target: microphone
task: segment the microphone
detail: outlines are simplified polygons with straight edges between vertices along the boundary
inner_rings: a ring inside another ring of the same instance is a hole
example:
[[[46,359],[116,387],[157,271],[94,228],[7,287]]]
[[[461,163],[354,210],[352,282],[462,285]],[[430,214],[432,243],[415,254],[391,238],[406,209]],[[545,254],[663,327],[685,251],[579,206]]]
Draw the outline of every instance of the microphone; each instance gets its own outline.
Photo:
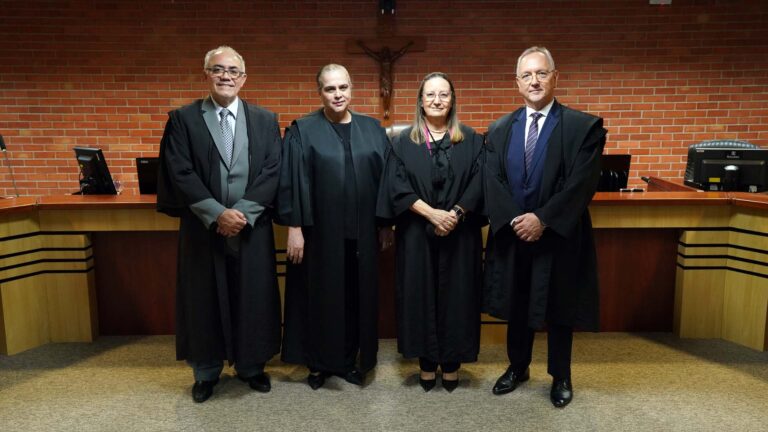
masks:
[[[641,180],[642,180],[647,183],[649,184],[651,183],[651,179],[649,177],[645,176],[641,176]]]
[[[19,194],[14,175],[8,156],[6,145],[3,138],[0,133],[0,150],[4,154],[6,163],[13,185],[16,197],[19,197]]]

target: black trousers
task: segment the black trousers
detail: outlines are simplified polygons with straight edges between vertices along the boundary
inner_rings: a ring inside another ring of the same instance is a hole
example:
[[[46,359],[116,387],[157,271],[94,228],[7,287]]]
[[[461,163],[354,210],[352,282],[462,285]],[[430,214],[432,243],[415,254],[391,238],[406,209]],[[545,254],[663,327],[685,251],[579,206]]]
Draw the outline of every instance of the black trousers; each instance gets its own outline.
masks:
[[[532,360],[532,353],[535,331],[528,324],[528,310],[532,277],[533,250],[535,246],[529,243],[516,239],[515,272],[512,308],[507,333],[507,352],[510,363],[514,371],[521,373],[529,366]],[[573,333],[573,327],[548,323],[547,327],[548,333],[548,373],[556,379],[570,378],[571,372],[571,360]]]

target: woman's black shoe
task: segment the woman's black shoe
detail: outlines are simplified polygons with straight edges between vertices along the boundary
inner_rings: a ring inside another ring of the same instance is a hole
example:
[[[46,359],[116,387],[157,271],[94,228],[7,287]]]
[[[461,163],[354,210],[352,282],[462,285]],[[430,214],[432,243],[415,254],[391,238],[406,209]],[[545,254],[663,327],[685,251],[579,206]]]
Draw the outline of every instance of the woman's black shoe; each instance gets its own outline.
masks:
[[[457,388],[459,381],[458,379],[454,380],[448,380],[442,379],[442,384],[443,388],[449,392],[453,391]]]
[[[425,392],[428,392],[435,387],[436,383],[436,378],[430,379],[423,379],[419,376],[419,382],[421,386]]]

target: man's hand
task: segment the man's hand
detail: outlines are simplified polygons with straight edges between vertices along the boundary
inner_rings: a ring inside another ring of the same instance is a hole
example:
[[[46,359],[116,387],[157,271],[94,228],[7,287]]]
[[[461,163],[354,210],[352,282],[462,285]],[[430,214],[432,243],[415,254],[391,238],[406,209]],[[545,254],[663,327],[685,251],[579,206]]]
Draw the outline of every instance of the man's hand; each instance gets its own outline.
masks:
[[[301,227],[288,227],[288,233],[287,244],[286,248],[288,261],[294,264],[299,264],[302,262],[304,253],[304,239]]]
[[[233,209],[226,209],[217,217],[217,233],[226,237],[231,237],[235,236],[245,227],[247,220],[241,211]]]
[[[378,236],[379,240],[380,250],[383,251],[391,247],[394,242],[394,232],[392,227],[383,227],[378,229]]]
[[[539,240],[544,231],[545,227],[534,213],[526,213],[513,219],[511,225],[517,237],[526,242],[533,242]]]

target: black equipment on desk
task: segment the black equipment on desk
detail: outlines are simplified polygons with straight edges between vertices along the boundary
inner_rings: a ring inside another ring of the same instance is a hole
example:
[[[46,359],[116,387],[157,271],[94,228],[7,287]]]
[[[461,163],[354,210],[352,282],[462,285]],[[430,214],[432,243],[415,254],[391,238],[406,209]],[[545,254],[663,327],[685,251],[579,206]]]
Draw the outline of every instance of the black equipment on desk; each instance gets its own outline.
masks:
[[[87,195],[92,194],[117,194],[117,192],[101,149],[84,147],[73,147],[80,171],[80,190],[79,194]]]
[[[617,192],[627,187],[631,160],[631,154],[603,154],[601,157],[601,173],[597,191],[602,192]]]
[[[686,185],[708,191],[725,191],[762,192],[768,190],[768,150],[743,141],[710,141],[696,144],[689,146],[687,163],[684,181]]]

